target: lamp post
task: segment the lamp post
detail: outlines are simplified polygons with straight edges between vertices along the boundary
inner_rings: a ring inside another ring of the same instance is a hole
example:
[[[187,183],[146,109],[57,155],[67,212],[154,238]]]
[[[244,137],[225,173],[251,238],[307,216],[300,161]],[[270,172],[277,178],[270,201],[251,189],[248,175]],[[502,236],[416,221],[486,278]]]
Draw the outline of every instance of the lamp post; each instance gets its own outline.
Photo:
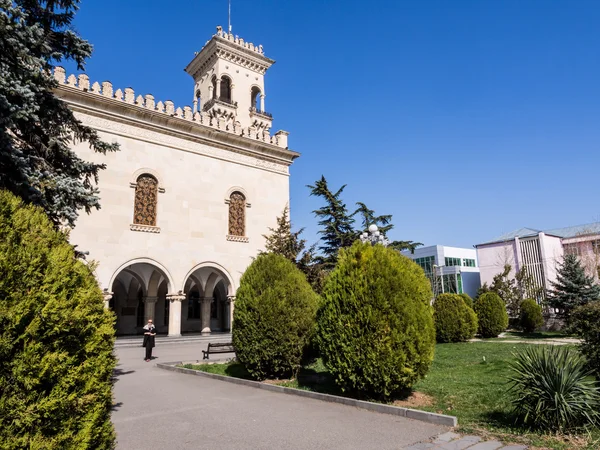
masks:
[[[389,240],[380,232],[375,224],[369,225],[368,231],[363,232],[359,237],[363,243],[369,243],[372,245],[380,244],[384,246],[389,246]]]

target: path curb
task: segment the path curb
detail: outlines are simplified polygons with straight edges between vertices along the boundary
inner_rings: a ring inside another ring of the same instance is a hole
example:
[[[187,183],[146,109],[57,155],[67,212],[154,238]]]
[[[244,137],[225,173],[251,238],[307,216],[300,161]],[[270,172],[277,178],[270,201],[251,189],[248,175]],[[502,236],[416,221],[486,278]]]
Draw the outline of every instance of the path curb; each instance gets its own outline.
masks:
[[[251,387],[262,389],[269,391],[309,398],[334,403],[342,404],[385,414],[395,415],[439,425],[453,427],[457,426],[457,417],[406,408],[375,403],[327,394],[318,393],[304,390],[274,385],[216,374],[178,367],[183,362],[172,362],[170,363],[158,363],[157,367],[161,369],[187,374],[205,377]]]

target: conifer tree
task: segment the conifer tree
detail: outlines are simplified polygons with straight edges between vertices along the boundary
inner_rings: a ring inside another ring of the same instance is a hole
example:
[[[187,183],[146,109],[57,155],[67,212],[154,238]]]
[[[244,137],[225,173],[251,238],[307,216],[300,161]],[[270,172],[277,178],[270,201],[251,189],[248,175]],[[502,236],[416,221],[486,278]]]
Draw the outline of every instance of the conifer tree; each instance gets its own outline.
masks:
[[[355,203],[358,207],[351,216],[359,215],[361,218],[361,230],[357,233],[359,234],[364,231],[368,230],[369,226],[373,224],[377,225],[378,228],[381,233],[387,236],[387,232],[395,226],[391,223],[392,215],[385,215],[375,216],[375,211],[368,208],[365,203],[359,202]]]
[[[559,265],[556,282],[551,283],[553,288],[549,292],[549,305],[558,309],[561,315],[568,319],[573,309],[599,299],[600,297],[600,288],[591,277],[587,276],[576,255],[567,254]]]
[[[289,208],[286,204],[281,216],[277,218],[277,228],[269,228],[271,234],[262,236],[266,239],[265,247],[268,252],[279,254],[296,264],[300,255],[306,247],[306,240],[299,238],[303,232],[304,228],[294,232],[292,230],[292,225],[289,216]]]
[[[15,193],[28,203],[41,206],[55,225],[67,224],[72,227],[81,208],[90,213],[92,208],[99,208],[98,191],[94,183],[104,165],[83,161],[70,149],[75,142],[87,142],[93,150],[102,153],[116,150],[119,145],[103,142],[92,128],[85,126],[76,119],[65,103],[54,96],[53,91],[58,85],[51,73],[56,63],[65,60],[73,60],[82,71],[85,61],[92,54],[92,46],[72,29],[71,24],[80,0],[0,0],[0,187]]]
[[[378,229],[383,235],[387,237],[387,233],[394,228],[392,221],[392,215],[384,215],[376,216],[375,211],[370,209],[363,202],[357,202],[358,209],[351,216],[360,215],[361,217],[361,224],[362,228],[356,231],[357,237],[364,231],[368,230],[369,226],[373,224],[377,225]],[[409,250],[413,253],[416,248],[423,245],[422,243],[410,241],[391,241],[389,247],[398,251]]]
[[[317,262],[321,263],[325,269],[332,269],[336,264],[338,253],[341,248],[350,247],[357,238],[357,234],[353,228],[354,221],[345,204],[341,198],[341,195],[346,186],[345,184],[334,193],[330,189],[326,180],[323,175],[313,186],[308,185],[311,191],[311,196],[317,196],[322,198],[326,205],[312,212],[320,219],[318,223],[322,228],[319,232],[323,243],[318,249],[323,253],[317,257]]]
[[[266,239],[265,249],[267,253],[273,253],[281,255],[295,264],[305,275],[308,281],[316,292],[320,292],[324,279],[323,267],[315,259],[315,252],[316,244],[306,249],[306,240],[300,238],[304,228],[294,232],[289,215],[289,208],[286,204],[281,216],[277,218],[277,228],[269,228],[271,234],[262,236]]]

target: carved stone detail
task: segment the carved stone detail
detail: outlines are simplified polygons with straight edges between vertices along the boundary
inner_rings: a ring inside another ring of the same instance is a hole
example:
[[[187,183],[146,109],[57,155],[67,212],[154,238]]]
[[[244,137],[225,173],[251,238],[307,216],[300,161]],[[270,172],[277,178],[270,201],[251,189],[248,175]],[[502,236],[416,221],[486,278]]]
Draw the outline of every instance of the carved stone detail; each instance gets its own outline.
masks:
[[[154,233],[160,233],[161,230],[160,227],[146,225],[132,224],[130,226],[130,230],[133,231],[145,232]]]
[[[227,241],[238,242],[244,243],[248,243],[249,242],[249,238],[245,236],[241,236],[227,235],[226,238]]]
[[[158,182],[154,176],[148,174],[144,174],[137,178],[137,184],[135,190],[134,219],[134,224],[143,225],[156,226],[157,201],[158,187]]]
[[[245,217],[246,197],[241,193],[237,191],[231,194],[229,204],[229,235],[234,236],[245,236]]]

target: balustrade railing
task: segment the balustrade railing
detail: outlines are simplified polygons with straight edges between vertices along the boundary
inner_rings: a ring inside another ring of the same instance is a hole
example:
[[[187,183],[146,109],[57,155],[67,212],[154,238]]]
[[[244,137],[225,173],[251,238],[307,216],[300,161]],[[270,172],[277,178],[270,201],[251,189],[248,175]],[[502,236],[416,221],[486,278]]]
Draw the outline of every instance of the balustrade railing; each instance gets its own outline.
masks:
[[[272,119],[272,114],[268,112],[260,110],[255,107],[250,107],[249,109],[252,113],[264,116],[269,118]]]

